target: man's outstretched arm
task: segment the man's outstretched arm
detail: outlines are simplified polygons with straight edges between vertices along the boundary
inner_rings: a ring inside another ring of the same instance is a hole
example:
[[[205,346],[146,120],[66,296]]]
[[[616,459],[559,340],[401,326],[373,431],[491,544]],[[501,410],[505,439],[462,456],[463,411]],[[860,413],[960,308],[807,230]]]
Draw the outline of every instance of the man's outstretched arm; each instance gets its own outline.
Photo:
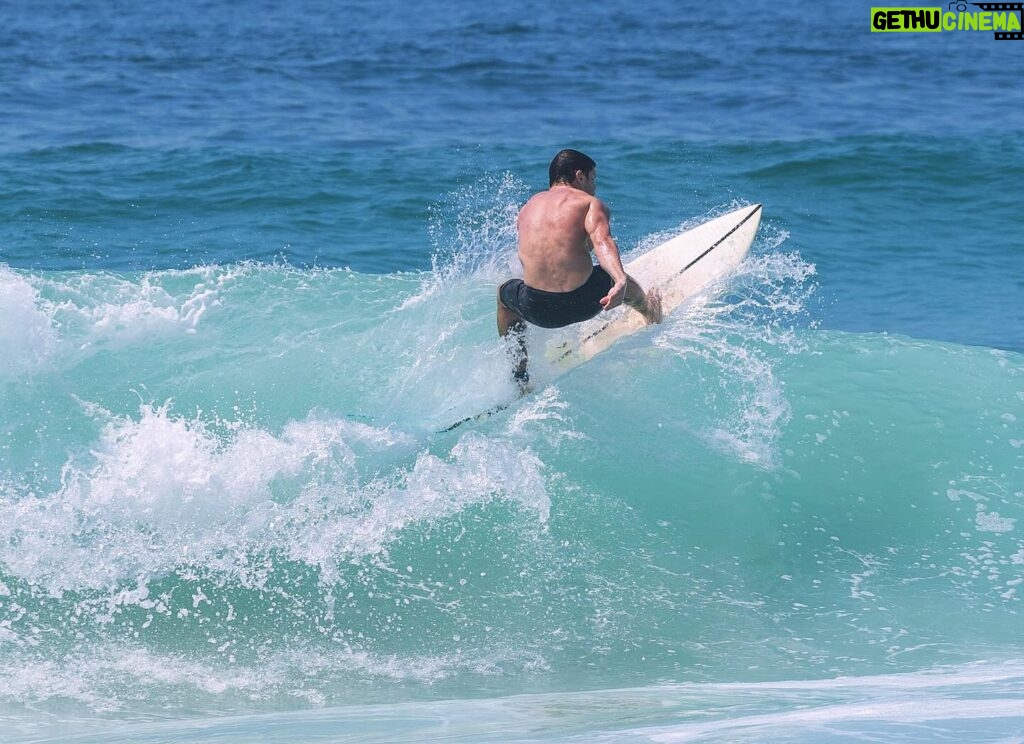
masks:
[[[625,297],[628,278],[623,267],[618,247],[611,235],[609,218],[607,209],[601,201],[595,198],[592,202],[585,219],[584,226],[599,264],[609,275],[614,283],[608,294],[599,301],[606,311],[622,304]]]
[[[662,319],[661,296],[656,288],[645,292],[639,283],[625,273],[618,247],[611,235],[607,209],[600,200],[594,199],[585,221],[585,226],[600,265],[613,279],[614,285],[606,296],[599,301],[605,311],[618,306],[624,302],[643,315],[648,323],[660,323]]]

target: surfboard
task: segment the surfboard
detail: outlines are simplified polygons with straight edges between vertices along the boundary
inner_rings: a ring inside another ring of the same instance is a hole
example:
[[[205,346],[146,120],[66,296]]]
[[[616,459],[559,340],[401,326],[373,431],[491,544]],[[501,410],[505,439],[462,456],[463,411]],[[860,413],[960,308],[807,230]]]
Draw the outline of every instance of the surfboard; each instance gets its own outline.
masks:
[[[756,204],[737,209],[684,231],[625,264],[626,273],[635,278],[645,290],[656,287],[661,291],[663,314],[667,316],[696,294],[714,286],[741,263],[749,251],[760,223],[762,204]],[[549,344],[545,356],[559,374],[591,359],[622,338],[647,326],[646,320],[631,308],[622,307],[600,314],[594,318],[567,329],[571,336]],[[440,431],[449,432],[469,422],[483,420],[507,408],[508,403],[456,422]]]
[[[624,265],[625,270],[646,290],[656,286],[661,292],[663,313],[666,317],[690,298],[726,275],[739,265],[748,253],[760,223],[761,203],[732,211],[680,233]],[[547,358],[561,371],[565,371],[589,360],[623,337],[646,327],[646,321],[639,313],[624,307],[601,314],[589,321],[574,326],[574,337],[547,348]]]

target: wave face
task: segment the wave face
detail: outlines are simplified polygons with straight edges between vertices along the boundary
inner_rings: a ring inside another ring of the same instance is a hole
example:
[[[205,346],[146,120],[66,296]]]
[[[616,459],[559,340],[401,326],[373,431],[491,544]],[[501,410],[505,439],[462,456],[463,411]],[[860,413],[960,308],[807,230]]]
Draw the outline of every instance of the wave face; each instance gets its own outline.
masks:
[[[0,390],[5,429],[0,451],[0,696],[9,710],[66,706],[147,716],[163,706],[249,715],[259,709],[378,701],[589,688],[626,689],[667,679],[696,685],[903,673],[1010,658],[1017,643],[1023,540],[1024,358],[1012,352],[814,328],[804,313],[816,283],[814,267],[786,248],[787,233],[768,221],[740,273],[675,315],[557,380],[542,351],[558,332],[533,332],[535,392],[494,417],[442,434],[443,425],[514,397],[505,352],[493,334],[493,286],[508,269],[509,210],[496,208],[473,230],[469,248],[436,257],[433,271],[385,275],[251,263],[131,274],[0,269],[7,335]]]

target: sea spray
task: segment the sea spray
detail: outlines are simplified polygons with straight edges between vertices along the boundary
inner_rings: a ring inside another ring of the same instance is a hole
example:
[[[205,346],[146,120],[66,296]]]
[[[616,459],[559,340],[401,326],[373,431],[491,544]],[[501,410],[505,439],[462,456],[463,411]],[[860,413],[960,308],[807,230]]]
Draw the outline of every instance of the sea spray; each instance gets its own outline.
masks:
[[[431,210],[430,232],[433,249],[432,260],[433,278],[440,283],[458,278],[474,277],[478,280],[503,281],[507,273],[518,269],[518,259],[515,255],[516,241],[516,215],[529,196],[528,185],[510,172],[488,174],[455,190]]]
[[[45,366],[57,343],[57,334],[50,319],[42,309],[38,291],[29,280],[20,273],[0,264],[0,317],[4,318],[0,326],[0,345],[4,350],[0,364],[0,384],[30,377],[36,370]]]

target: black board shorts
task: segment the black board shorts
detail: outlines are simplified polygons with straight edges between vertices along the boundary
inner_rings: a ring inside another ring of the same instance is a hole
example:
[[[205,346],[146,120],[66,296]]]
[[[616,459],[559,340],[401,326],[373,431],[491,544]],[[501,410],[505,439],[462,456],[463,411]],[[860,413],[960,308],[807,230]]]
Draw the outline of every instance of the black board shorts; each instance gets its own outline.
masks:
[[[549,292],[527,286],[522,279],[513,279],[502,284],[499,290],[499,298],[504,305],[531,324],[545,328],[558,328],[591,319],[603,309],[599,301],[608,294],[614,283],[605,270],[599,266],[594,266],[591,275],[583,285],[568,292]]]

